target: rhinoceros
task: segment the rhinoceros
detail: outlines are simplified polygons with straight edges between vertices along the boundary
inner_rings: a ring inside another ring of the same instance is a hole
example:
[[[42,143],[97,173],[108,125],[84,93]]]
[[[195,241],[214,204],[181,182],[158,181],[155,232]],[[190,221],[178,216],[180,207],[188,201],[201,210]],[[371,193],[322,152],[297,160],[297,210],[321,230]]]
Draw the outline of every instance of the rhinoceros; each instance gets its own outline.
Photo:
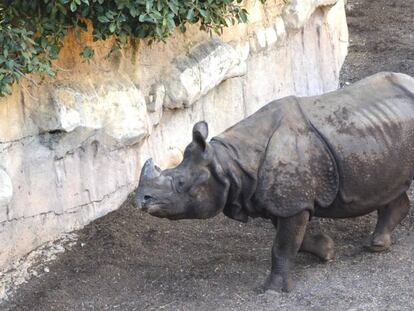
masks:
[[[382,251],[390,248],[392,231],[406,216],[409,210],[409,200],[406,193],[414,177],[414,79],[407,75],[396,73],[379,73],[347,87],[318,96],[308,97],[290,96],[271,102],[250,116],[208,141],[208,124],[203,121],[196,123],[192,131],[192,141],[185,149],[182,162],[174,168],[161,171],[150,159],[144,164],[135,198],[136,205],[153,216],[172,219],[199,219],[212,217],[222,212],[229,217],[245,223],[249,217],[263,217],[271,220],[277,230],[272,250],[271,271],[264,284],[264,288],[280,291],[291,291],[293,284],[289,272],[292,261],[299,250],[310,252],[327,261],[334,257],[334,243],[327,234],[306,235],[306,227],[311,217],[342,218],[356,217],[377,211],[378,215],[377,223],[369,243],[371,251]]]

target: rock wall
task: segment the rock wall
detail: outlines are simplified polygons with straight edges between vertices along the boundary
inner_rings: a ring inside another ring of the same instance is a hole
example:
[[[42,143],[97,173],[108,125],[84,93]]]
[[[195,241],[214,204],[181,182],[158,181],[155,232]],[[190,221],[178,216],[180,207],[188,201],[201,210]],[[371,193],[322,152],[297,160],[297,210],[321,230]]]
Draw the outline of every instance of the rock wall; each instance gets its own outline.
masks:
[[[186,34],[176,33],[164,43],[147,44],[142,41],[107,58],[111,42],[91,43],[96,51],[94,60],[85,63],[79,56],[80,46],[73,36],[69,36],[57,65],[60,69],[57,79],[33,78],[37,83],[22,82],[15,87],[12,95],[0,100],[0,270],[9,268],[15,260],[45,242],[56,238],[59,234],[80,228],[89,222],[117,208],[137,185],[140,168],[144,160],[151,156],[163,168],[179,162],[184,147],[190,141],[192,124],[205,119],[209,124],[212,135],[217,134],[272,100],[291,94],[314,95],[337,88],[339,72],[347,50],[348,37],[343,0],[291,0],[287,5],[281,0],[268,0],[265,6],[253,0],[246,3],[251,22],[226,29],[221,37],[212,37],[192,26]],[[82,41],[90,41],[90,35],[85,35]]]

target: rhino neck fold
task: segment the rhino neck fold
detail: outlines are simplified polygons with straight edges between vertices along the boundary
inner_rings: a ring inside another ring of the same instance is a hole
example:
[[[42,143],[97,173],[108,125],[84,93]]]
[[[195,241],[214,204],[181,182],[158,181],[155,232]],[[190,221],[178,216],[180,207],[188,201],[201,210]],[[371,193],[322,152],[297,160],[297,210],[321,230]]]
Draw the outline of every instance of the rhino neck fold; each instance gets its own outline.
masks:
[[[258,204],[254,204],[258,173],[270,139],[279,126],[285,113],[284,102],[289,101],[296,105],[296,99],[289,97],[287,99],[279,100],[272,102],[258,110],[257,112],[233,126],[211,140],[211,144],[215,150],[217,158],[224,171],[225,178],[230,182],[230,186],[225,207],[223,211],[226,216],[244,222],[248,220],[248,216],[254,217],[263,216],[263,211],[260,211]]]
[[[255,170],[239,157],[237,149],[232,145],[217,138],[213,138],[210,145],[214,148],[217,160],[222,168],[224,174],[223,179],[224,177],[229,184],[229,188],[223,212],[227,217],[243,222],[248,222],[248,216],[253,216],[256,214],[251,203],[256,188],[257,178],[257,170]]]

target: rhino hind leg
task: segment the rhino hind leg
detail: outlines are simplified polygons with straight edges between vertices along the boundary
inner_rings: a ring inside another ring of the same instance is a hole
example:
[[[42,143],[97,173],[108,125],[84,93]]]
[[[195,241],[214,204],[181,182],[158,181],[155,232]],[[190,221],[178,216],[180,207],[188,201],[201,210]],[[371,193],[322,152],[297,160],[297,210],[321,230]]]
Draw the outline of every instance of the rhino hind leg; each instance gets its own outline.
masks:
[[[369,248],[372,251],[378,252],[386,250],[391,246],[391,233],[400,222],[405,218],[408,213],[410,206],[409,200],[407,195],[408,194],[404,193],[400,196],[394,200],[384,207],[378,209],[378,218],[377,222],[376,227],[372,236],[371,241]]]
[[[334,242],[331,237],[325,234],[320,233],[315,235],[306,234],[299,251],[307,252],[315,255],[322,260],[327,262],[333,260],[335,251],[334,250]]]

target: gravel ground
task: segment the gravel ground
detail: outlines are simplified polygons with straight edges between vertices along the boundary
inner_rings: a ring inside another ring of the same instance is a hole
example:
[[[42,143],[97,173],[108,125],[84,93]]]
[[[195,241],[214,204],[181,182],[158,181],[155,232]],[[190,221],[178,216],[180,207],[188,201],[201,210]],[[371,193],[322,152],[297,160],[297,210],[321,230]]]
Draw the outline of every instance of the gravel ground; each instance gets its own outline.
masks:
[[[293,271],[296,287],[292,293],[260,292],[259,288],[268,272],[270,265],[270,249],[275,231],[269,222],[258,219],[243,225],[221,216],[205,221],[183,221],[175,222],[158,219],[141,213],[127,204],[118,210],[92,223],[78,233],[79,237],[77,244],[48,266],[47,272],[33,278],[19,289],[13,298],[0,305],[0,310],[60,310],[286,310],[414,310],[414,208],[394,234],[394,243],[390,251],[378,254],[365,251],[364,246],[375,225],[375,214],[354,219],[340,220],[314,219],[309,227],[312,232],[326,232],[335,240],[337,253],[334,262],[323,263],[311,255],[300,253]],[[414,75],[414,0],[400,0],[354,1],[348,0],[348,11],[351,40],[350,50],[341,78],[342,83],[355,81],[373,73],[384,70],[403,72]]]

